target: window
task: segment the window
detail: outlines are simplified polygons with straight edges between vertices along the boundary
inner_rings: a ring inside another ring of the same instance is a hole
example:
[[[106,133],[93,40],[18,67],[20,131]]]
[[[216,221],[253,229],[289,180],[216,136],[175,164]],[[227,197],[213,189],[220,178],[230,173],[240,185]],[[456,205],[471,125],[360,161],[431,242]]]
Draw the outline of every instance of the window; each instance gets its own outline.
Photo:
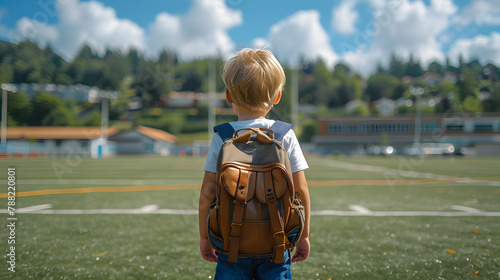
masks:
[[[493,130],[493,124],[475,124],[474,127],[474,131],[477,132],[492,132]]]
[[[399,124],[399,132],[402,133],[407,133],[409,130],[409,125],[405,123],[401,123],[403,124]]]
[[[426,133],[440,132],[439,131],[439,124],[435,124],[435,123],[433,124],[425,124],[423,128],[423,132]]]
[[[385,124],[385,132],[389,133],[393,133],[396,132],[396,125],[394,124]]]
[[[369,133],[370,131],[370,126],[367,124],[361,124],[359,127],[360,134],[361,133]]]
[[[346,133],[356,133],[356,125],[352,124],[348,125],[346,127]]]
[[[379,133],[383,132],[383,125],[381,124],[372,124],[372,132],[375,133]]]
[[[343,133],[344,129],[344,125],[335,124],[331,124],[333,125],[330,125],[330,133],[335,134],[339,133]]]
[[[463,124],[447,124],[446,127],[446,131],[449,132],[463,132]]]

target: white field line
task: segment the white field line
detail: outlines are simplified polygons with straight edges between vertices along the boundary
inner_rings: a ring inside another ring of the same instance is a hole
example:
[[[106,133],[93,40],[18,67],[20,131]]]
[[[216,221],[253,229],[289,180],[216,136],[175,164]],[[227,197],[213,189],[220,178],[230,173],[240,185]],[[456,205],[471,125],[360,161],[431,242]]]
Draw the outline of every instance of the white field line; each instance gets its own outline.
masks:
[[[324,160],[327,166],[343,169],[357,171],[373,172],[380,173],[385,173],[383,174],[405,177],[419,178],[434,179],[445,179],[452,178],[449,176],[429,173],[425,173],[414,171],[410,171],[399,169],[393,169],[381,166],[366,165],[334,160]]]
[[[360,205],[350,205],[349,208],[350,209],[358,213],[363,214],[368,214],[372,213],[372,211]]]
[[[324,165],[336,168],[355,171],[360,171],[381,173],[385,175],[388,180],[393,179],[400,177],[421,178],[443,180],[452,178],[457,179],[454,181],[458,183],[471,184],[494,186],[500,186],[500,181],[493,181],[475,180],[471,178],[466,178],[450,176],[443,175],[430,173],[426,173],[414,171],[410,171],[402,169],[394,169],[386,167],[380,166],[368,165],[352,163],[341,161],[333,160],[329,160],[323,159]]]
[[[188,179],[189,180],[181,179],[168,180],[164,179],[148,179],[138,180],[122,179],[116,178],[118,179],[30,179],[18,180],[15,182],[19,185],[62,185],[88,185],[111,186],[117,185],[122,186],[128,186],[132,185],[136,186],[149,185],[164,185],[167,180],[171,185],[192,184],[200,184],[201,181]],[[6,180],[0,180],[0,184],[6,184],[9,182]]]
[[[476,216],[489,216],[500,217],[500,212],[450,212],[428,211],[373,211],[370,213],[362,213],[351,211],[322,210],[318,211],[311,211],[311,216],[361,216],[380,217],[409,216],[426,216],[449,217]]]
[[[40,205],[35,205],[33,206],[16,209],[16,212],[19,213],[26,213],[40,210],[44,209],[48,209],[52,208],[52,204],[44,204]]]
[[[158,210],[158,205],[154,204],[150,205],[147,205],[140,208],[139,207],[139,212],[144,214],[149,213],[151,213],[157,210]]]
[[[451,208],[455,210],[467,212],[473,212],[477,213],[478,212],[482,212],[479,210],[474,208],[463,206],[455,205],[454,204]]]
[[[456,207],[453,209],[460,210],[469,209],[469,211],[457,212],[422,211],[371,211],[366,208],[359,205],[353,205],[350,207],[358,210],[356,211],[348,211],[326,210],[311,211],[311,216],[362,216],[383,217],[406,216],[426,216],[449,217],[474,216],[489,216],[500,217],[500,212],[485,212],[475,209],[477,211],[471,211],[472,208],[461,206],[464,208]],[[136,209],[73,209],[59,210],[47,209],[53,206],[50,204],[46,204],[27,207],[18,209],[18,213],[31,214],[60,214],[64,215],[81,214],[156,214],[179,215],[197,215],[199,210],[191,209],[158,209],[158,205],[149,205]],[[7,209],[0,209],[0,213],[8,213]]]

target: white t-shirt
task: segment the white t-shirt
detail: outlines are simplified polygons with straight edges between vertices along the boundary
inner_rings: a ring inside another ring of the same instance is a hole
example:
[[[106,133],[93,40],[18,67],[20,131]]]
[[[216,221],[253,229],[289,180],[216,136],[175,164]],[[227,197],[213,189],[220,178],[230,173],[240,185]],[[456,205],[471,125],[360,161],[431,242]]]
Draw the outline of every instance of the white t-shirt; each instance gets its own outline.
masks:
[[[283,136],[282,144],[286,151],[287,151],[292,170],[292,173],[307,169],[308,165],[306,161],[294,131],[291,129]],[[214,133],[213,138],[208,153],[204,170],[210,172],[216,173],[217,169],[216,166],[219,152],[223,143],[222,139],[218,133]],[[257,119],[253,120],[231,122],[230,125],[236,130],[243,128],[270,128],[275,122],[274,120],[264,119]]]

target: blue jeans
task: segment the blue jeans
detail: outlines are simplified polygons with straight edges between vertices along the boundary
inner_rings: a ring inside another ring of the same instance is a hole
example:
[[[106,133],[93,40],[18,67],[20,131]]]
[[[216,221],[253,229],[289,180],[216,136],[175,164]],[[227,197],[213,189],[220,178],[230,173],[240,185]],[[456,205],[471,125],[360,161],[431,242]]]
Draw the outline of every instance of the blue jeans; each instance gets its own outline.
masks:
[[[239,258],[236,263],[229,263],[228,261],[229,255],[219,254],[216,269],[215,280],[253,280],[251,279],[271,280],[292,279],[290,267],[291,263],[290,250],[286,250],[285,255],[284,262],[276,264],[268,258],[264,259],[248,258]]]

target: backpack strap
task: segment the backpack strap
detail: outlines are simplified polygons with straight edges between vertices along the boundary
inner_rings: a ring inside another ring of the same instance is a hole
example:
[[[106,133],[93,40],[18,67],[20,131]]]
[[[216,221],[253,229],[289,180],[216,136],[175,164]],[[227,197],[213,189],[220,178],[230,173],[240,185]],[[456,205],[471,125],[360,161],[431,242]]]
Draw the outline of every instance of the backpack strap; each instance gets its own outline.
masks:
[[[274,124],[270,127],[274,132],[274,139],[275,139],[280,142],[282,142],[283,138],[286,134],[292,128],[292,124],[277,120],[276,120]]]
[[[274,263],[280,263],[284,262],[284,255],[286,248],[287,238],[284,231],[284,222],[278,209],[276,194],[273,183],[272,175],[270,173],[266,173],[265,177],[266,191],[266,201],[269,212],[270,218],[270,222],[271,230],[273,234],[274,244],[274,253],[272,259]]]
[[[223,142],[233,138],[233,135],[235,131],[233,127],[228,123],[224,123],[214,127],[214,133],[218,133],[221,138],[222,138]]]
[[[232,222],[230,226],[229,251],[229,257],[228,261],[233,263],[237,262],[238,258],[239,242],[243,220],[244,213],[247,202],[246,202],[248,191],[248,186],[242,185],[238,187],[236,195],[234,202],[234,206]]]
[[[292,124],[277,120],[276,120],[274,124],[269,128],[272,129],[274,133],[274,137],[277,141],[281,142],[288,131],[292,128]],[[233,127],[228,123],[224,123],[214,127],[214,132],[218,133],[221,138],[222,138],[223,142],[233,138],[233,135],[235,131]]]

